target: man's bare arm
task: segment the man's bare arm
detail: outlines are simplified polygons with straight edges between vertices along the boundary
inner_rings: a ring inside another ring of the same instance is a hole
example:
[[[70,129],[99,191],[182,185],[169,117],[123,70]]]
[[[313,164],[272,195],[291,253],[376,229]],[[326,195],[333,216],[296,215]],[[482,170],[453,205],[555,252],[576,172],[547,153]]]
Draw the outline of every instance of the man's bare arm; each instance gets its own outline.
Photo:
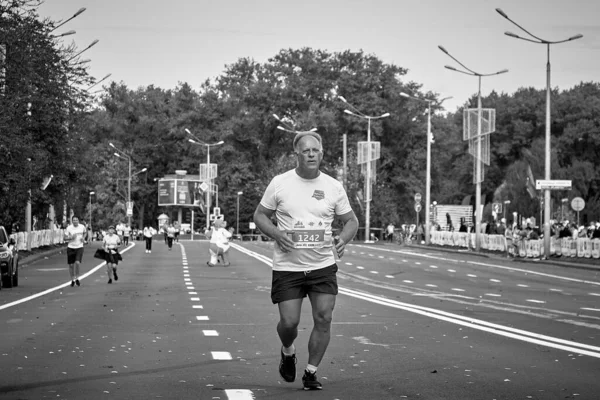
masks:
[[[274,210],[270,210],[259,204],[254,214],[254,221],[262,233],[276,241],[280,249],[284,252],[291,252],[294,248],[294,243],[285,232],[280,230],[271,222],[271,218],[275,212]]]

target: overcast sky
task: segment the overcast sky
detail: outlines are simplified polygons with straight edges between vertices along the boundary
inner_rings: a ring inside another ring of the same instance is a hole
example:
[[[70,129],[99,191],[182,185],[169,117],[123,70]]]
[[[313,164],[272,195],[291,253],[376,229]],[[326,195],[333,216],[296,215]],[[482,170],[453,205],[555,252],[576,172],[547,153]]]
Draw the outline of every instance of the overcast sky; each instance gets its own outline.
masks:
[[[477,91],[477,79],[445,69],[444,65],[459,66],[436,46],[441,45],[468,67],[480,73],[489,73],[507,68],[510,73],[482,79],[482,91],[484,95],[494,90],[511,94],[521,87],[546,88],[546,46],[517,40],[504,35],[507,30],[520,34],[519,30],[494,10],[499,7],[511,18],[534,34],[548,40],[562,40],[581,32],[585,38],[551,47],[552,86],[567,89],[581,82],[600,81],[600,0],[457,0],[430,0],[416,1],[394,0],[223,0],[219,1],[193,0],[47,0],[38,10],[41,16],[57,20],[67,19],[83,6],[87,10],[57,31],[76,30],[78,34],[62,38],[67,44],[73,40],[81,50],[97,38],[100,42],[84,54],[92,60],[90,71],[98,80],[111,72],[110,80],[121,81],[132,89],[152,84],[165,89],[173,88],[180,82],[187,82],[196,90],[204,80],[220,76],[225,66],[247,56],[258,62],[265,62],[284,48],[311,48],[331,51],[360,50],[409,70],[406,79],[423,84],[423,90],[454,97],[443,104],[452,112]]]

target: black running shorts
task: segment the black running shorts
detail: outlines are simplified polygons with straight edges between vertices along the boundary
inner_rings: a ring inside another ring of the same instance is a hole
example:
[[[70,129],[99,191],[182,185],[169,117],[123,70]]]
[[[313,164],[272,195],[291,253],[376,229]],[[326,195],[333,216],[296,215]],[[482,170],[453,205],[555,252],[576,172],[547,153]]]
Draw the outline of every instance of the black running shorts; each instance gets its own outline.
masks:
[[[338,268],[336,264],[324,268],[303,272],[273,271],[271,294],[271,299],[274,304],[293,299],[301,299],[307,296],[309,292],[323,293],[337,295],[338,291],[337,279],[336,275]]]
[[[81,263],[84,250],[82,246],[81,248],[67,248],[67,254],[68,264],[74,264],[76,261]]]

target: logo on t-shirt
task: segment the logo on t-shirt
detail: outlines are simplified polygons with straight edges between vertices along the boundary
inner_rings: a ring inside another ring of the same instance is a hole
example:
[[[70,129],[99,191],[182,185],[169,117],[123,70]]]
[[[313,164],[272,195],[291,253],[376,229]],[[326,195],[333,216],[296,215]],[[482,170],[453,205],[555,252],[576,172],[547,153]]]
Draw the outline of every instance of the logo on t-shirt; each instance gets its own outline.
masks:
[[[318,200],[323,200],[325,196],[325,195],[324,191],[320,190],[315,190],[312,196],[312,197],[317,199]]]

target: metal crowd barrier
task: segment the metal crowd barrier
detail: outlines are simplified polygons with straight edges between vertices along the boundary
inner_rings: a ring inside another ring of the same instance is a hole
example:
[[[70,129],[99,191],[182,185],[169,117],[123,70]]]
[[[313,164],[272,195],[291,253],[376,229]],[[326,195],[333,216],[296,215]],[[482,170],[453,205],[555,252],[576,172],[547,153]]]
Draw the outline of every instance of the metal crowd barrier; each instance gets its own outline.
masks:
[[[515,242],[514,239],[508,239],[502,235],[493,235],[481,234],[481,248],[490,251],[506,252],[520,257],[537,258],[544,255],[543,240],[541,239],[534,240],[520,239]],[[559,255],[568,257],[589,258],[600,259],[600,239],[578,238],[558,238],[552,237],[550,251],[551,255]],[[431,243],[436,245],[467,248],[475,249],[475,233],[454,232],[442,231],[434,231],[431,235]]]
[[[60,244],[64,243],[64,230],[54,230],[46,229],[48,230],[32,231],[29,238],[31,242],[31,249],[35,248],[52,245]],[[19,251],[27,249],[28,236],[27,232],[18,232],[10,235],[10,238],[15,239],[16,247]]]

